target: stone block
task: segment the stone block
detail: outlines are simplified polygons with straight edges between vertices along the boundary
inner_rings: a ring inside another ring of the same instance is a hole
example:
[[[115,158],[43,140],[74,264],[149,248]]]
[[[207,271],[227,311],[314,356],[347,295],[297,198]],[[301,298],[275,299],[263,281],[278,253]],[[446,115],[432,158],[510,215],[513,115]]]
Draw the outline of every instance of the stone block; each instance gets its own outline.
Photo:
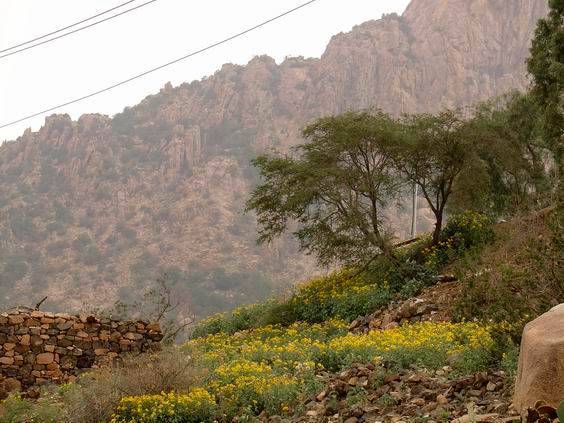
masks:
[[[24,323],[24,319],[22,316],[18,315],[9,315],[8,318],[9,324],[12,325],[16,325]]]
[[[16,344],[12,343],[6,343],[3,345],[3,349],[6,351],[12,351],[16,346]]]
[[[36,363],[41,365],[45,365],[53,363],[55,357],[53,353],[51,352],[46,352],[44,353],[38,354],[36,358]]]
[[[35,310],[31,312],[30,316],[34,318],[39,318],[39,319],[45,316],[45,313],[41,311],[37,310]]]
[[[11,365],[15,362],[14,361],[13,357],[9,357],[3,356],[5,357],[0,357],[0,365]]]

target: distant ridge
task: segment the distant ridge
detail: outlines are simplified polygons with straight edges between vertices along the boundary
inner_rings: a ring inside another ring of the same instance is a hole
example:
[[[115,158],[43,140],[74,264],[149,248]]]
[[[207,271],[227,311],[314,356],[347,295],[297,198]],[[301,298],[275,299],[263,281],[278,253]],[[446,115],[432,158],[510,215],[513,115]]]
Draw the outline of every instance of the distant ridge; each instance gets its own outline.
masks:
[[[241,302],[251,302],[314,272],[313,262],[297,253],[294,243],[286,238],[267,248],[254,245],[255,229],[253,217],[242,215],[242,205],[256,177],[247,162],[269,148],[285,149],[299,142],[302,125],[317,117],[357,108],[380,107],[394,114],[468,105],[528,85],[524,63],[536,21],[547,12],[546,0],[414,0],[402,16],[391,15],[356,26],[351,32],[334,35],[321,59],[289,58],[279,65],[267,56],[256,57],[245,66],[226,64],[211,77],[176,87],[169,85],[113,118],[96,114],[83,115],[77,122],[64,115],[52,115],[38,132],[27,131],[15,142],[6,142],[0,148],[0,306],[36,302],[47,294],[50,302],[65,302],[65,309],[80,308],[85,303],[95,305],[133,296],[165,270],[174,283],[176,295],[192,304],[199,315],[218,311]],[[400,210],[393,219],[398,228],[406,213]]]

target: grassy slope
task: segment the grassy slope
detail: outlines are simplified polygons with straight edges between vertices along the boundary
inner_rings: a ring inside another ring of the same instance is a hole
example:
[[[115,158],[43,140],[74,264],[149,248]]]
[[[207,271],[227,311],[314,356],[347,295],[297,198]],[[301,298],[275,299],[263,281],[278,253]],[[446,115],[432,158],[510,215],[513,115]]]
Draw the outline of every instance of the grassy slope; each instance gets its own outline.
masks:
[[[474,318],[525,322],[541,314],[557,304],[564,302],[563,243],[563,211],[550,208],[531,214],[515,218],[508,222],[495,225],[496,241],[478,253],[471,254],[450,267],[461,278],[459,299],[454,303],[454,315],[460,318]]]

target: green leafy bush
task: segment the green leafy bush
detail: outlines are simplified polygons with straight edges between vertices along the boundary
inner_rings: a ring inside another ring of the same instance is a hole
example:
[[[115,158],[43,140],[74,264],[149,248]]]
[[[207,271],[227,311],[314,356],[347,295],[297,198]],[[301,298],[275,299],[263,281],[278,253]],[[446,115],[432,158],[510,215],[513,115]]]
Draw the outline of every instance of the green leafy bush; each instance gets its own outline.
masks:
[[[266,311],[264,315],[259,324],[268,325],[275,325],[288,326],[295,322],[299,321],[299,311],[295,304],[291,302],[286,301],[274,302],[273,300],[271,308]]]
[[[492,218],[488,216],[472,211],[465,211],[465,212],[451,216],[441,235],[441,240],[446,240],[455,237],[458,246],[468,248],[475,245],[485,244],[491,242],[494,238],[493,226],[494,222]]]
[[[290,303],[295,321],[302,321],[312,323],[319,323],[334,318],[342,319],[346,321],[351,321],[360,316],[368,314],[378,309],[387,305],[394,298],[387,287],[370,286],[366,286],[357,288],[348,293],[331,297],[320,298],[319,300],[310,300],[306,297],[296,296],[291,299]]]
[[[436,271],[426,266],[417,263],[413,261],[405,261],[391,268],[386,275],[386,279],[392,292],[397,293],[401,293],[403,297],[408,297],[419,294],[420,290],[425,287],[433,285],[436,281]]]
[[[430,268],[437,270],[464,254],[464,252],[472,247],[479,247],[491,242],[494,238],[493,224],[494,222],[492,218],[472,211],[467,211],[461,214],[454,215],[450,217],[447,224],[441,234],[438,244],[427,247],[422,251],[425,259],[425,265]]]
[[[217,411],[215,398],[204,389],[200,388],[195,388],[186,393],[163,393],[154,395],[130,396],[122,398],[117,408],[117,412],[111,420],[111,423],[127,423],[131,422],[148,423],[158,423],[162,422],[177,423],[192,423],[209,422],[213,421]]]
[[[230,334],[255,327],[264,321],[264,316],[271,314],[270,310],[278,305],[273,299],[264,303],[260,303],[242,306],[237,308],[230,313],[222,313],[214,315],[203,320],[195,327],[192,336],[196,338],[221,332]]]

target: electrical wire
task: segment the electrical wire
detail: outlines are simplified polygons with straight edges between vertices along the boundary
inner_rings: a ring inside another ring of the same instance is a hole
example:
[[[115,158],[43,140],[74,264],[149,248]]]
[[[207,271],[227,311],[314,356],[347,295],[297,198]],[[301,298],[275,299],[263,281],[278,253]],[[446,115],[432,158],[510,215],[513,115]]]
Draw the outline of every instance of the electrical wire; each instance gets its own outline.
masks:
[[[135,10],[157,1],[158,0],[151,0],[121,12],[77,29],[60,35],[23,48],[0,55],[0,59],[43,45],[81,31],[87,29]],[[9,48],[0,51],[0,53],[10,50],[54,34],[94,18],[123,6],[136,0],[131,0],[127,2],[94,16],[77,23],[45,35]]]
[[[23,121],[40,115],[84,100],[95,96],[113,89],[154,72],[199,54],[235,39],[262,27],[270,23],[288,15],[317,1],[318,0],[310,0],[296,7],[242,31],[205,47],[168,62],[119,82],[99,90],[83,96],[46,109],[7,123],[0,125],[1,129]]]
[[[92,16],[84,19],[80,21],[59,29],[43,35],[10,47],[0,50],[0,53],[17,48],[22,46],[47,37],[71,28],[80,24],[88,21],[124,6],[137,0],[130,0],[121,4],[109,9]]]

